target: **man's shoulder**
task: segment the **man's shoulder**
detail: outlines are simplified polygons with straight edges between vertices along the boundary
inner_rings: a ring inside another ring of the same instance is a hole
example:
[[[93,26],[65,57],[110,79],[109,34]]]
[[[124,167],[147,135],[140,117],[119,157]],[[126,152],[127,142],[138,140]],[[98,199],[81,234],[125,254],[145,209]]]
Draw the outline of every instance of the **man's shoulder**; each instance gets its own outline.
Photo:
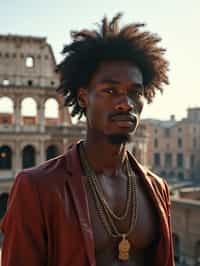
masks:
[[[152,171],[150,169],[146,168],[146,173],[152,182],[158,183],[160,186],[165,186],[166,184],[166,182],[163,178]]]
[[[70,171],[68,159],[69,161],[69,152],[66,152],[56,157],[46,161],[37,166],[30,168],[25,169],[21,171],[17,174],[16,179],[25,180],[27,180],[32,183],[39,184],[43,184],[48,186],[48,185],[61,182],[70,174],[69,169]]]

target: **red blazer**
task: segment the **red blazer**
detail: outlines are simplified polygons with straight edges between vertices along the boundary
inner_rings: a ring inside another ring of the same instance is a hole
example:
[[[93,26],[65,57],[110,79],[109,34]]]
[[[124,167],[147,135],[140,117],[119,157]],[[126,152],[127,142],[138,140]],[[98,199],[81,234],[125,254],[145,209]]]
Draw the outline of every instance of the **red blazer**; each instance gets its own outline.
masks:
[[[95,258],[93,232],[90,218],[86,190],[84,185],[85,177],[81,175],[81,171],[76,144],[67,153],[46,162],[35,168],[25,170],[18,174],[10,194],[7,212],[2,222],[1,227],[4,237],[2,252],[2,266],[96,266]],[[130,155],[131,161],[134,168],[142,178],[145,186],[146,186],[153,202],[158,211],[160,218],[160,229],[161,235],[156,250],[156,256],[153,266],[174,266],[173,254],[171,224],[170,219],[170,203],[168,187],[163,180],[144,168]]]

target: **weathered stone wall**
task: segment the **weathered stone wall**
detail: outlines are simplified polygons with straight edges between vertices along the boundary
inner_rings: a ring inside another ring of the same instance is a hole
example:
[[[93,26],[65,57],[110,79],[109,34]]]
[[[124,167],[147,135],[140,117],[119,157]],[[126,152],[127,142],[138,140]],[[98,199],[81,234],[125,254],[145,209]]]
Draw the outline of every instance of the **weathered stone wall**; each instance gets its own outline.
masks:
[[[173,198],[172,201],[172,207],[171,211],[172,213],[173,231],[175,246],[175,250],[176,260],[181,263],[180,265],[196,266],[200,265],[200,250],[200,229],[199,231],[200,225],[200,201],[190,200],[189,199]]]

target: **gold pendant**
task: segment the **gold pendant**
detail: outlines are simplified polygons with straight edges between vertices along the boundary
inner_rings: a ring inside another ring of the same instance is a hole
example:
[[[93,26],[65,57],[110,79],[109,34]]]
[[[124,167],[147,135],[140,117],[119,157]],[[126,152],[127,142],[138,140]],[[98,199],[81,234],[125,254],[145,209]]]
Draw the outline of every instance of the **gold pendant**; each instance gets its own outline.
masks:
[[[119,252],[118,259],[121,260],[125,261],[129,259],[129,256],[130,244],[128,240],[127,238],[126,240],[126,236],[124,233],[122,236],[122,239],[119,244],[118,247]]]

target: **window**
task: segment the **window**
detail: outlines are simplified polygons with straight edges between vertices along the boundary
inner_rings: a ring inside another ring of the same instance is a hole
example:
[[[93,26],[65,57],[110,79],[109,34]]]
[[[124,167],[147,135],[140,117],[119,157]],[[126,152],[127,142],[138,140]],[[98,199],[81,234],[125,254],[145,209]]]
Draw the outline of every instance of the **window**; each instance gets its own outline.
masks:
[[[3,85],[6,86],[7,86],[11,83],[10,82],[8,79],[4,79],[3,81]]]
[[[157,148],[158,146],[158,139],[154,139],[154,148]]]
[[[2,124],[9,124],[9,119],[7,118],[3,118],[2,120]]]
[[[193,149],[197,148],[197,140],[198,139],[194,138],[193,137],[192,142]]]
[[[179,172],[177,176],[179,180],[183,180],[184,178],[184,174],[181,172]]]
[[[178,235],[174,233],[172,233],[173,240],[174,250],[174,258],[176,263],[179,263],[180,259],[180,241]]]
[[[27,68],[33,68],[34,66],[34,58],[30,56],[28,56],[27,58],[26,56],[25,65]]]
[[[195,266],[200,266],[200,241],[198,241],[195,246]]]
[[[170,137],[170,128],[166,128],[165,130],[164,128],[164,136],[166,137]]]
[[[182,139],[180,138],[178,138],[177,142],[178,148],[181,148],[182,146]]]
[[[158,167],[160,166],[160,154],[159,153],[155,153],[154,156],[154,165]]]
[[[33,82],[32,80],[28,80],[28,86],[32,86]]]
[[[180,126],[178,129],[179,134],[181,131],[182,133],[182,128]]]
[[[194,154],[191,154],[190,157],[190,167],[193,168],[195,164],[195,158]]]
[[[172,154],[170,153],[165,153],[165,167],[171,167],[172,165]]]
[[[2,219],[6,211],[7,207],[8,197],[8,193],[4,192],[0,194],[0,220]],[[0,240],[0,246],[1,244],[1,238]]]
[[[172,171],[170,172],[169,173],[169,178],[173,178],[174,176],[174,172]]]
[[[57,156],[59,153],[57,146],[53,145],[50,145],[46,150],[46,159],[48,160],[52,158]]]
[[[12,149],[11,151],[10,147],[6,146],[1,146],[0,149],[0,169],[3,170],[10,170],[12,167]]]
[[[24,147],[22,154],[22,167],[24,168],[28,168],[34,166],[35,166],[36,162],[36,153],[34,147],[30,145],[28,145]]]
[[[182,168],[184,164],[183,159],[183,154],[182,153],[178,153],[177,156],[177,167],[181,168],[181,166]]]
[[[193,138],[193,148],[196,148],[197,144],[196,138]]]

